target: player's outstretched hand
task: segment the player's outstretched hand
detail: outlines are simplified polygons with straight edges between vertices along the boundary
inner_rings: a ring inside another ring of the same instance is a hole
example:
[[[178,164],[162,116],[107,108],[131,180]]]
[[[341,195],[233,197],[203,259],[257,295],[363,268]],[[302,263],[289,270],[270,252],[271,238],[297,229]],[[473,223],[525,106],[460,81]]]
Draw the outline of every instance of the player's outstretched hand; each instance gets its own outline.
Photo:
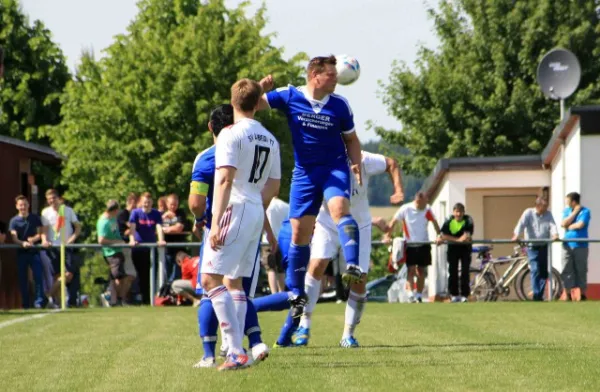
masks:
[[[362,186],[362,180],[361,165],[359,164],[353,164],[352,166],[351,164],[351,169],[354,175],[359,186]]]
[[[273,89],[274,85],[274,83],[272,75],[269,75],[261,79],[259,83],[262,88],[264,93],[265,93]]]
[[[400,192],[396,192],[390,196],[390,200],[391,204],[399,204],[403,202],[404,200],[404,195],[402,191],[398,191]]]
[[[221,231],[220,227],[216,226],[213,226],[210,231],[209,234],[209,242],[213,250],[217,250],[221,248],[223,244],[221,238]]]

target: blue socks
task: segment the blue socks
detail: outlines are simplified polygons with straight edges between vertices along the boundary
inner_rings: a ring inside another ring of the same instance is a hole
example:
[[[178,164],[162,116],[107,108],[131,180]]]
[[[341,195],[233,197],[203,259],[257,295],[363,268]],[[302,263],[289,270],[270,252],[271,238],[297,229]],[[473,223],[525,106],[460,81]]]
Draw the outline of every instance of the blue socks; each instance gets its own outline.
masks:
[[[342,217],[337,225],[338,233],[341,244],[347,264],[357,266],[359,265],[359,229],[357,223],[351,215],[347,215]]]
[[[286,320],[281,330],[280,335],[276,343],[281,346],[287,346],[291,345],[291,337],[298,327],[300,322],[300,318],[293,319],[291,315],[291,311],[289,311]]]
[[[278,292],[270,295],[257,298],[253,300],[256,312],[269,311],[278,311],[285,310],[290,308],[289,298],[290,296],[290,292]]]
[[[245,334],[248,336],[249,346],[251,348],[260,343],[262,343],[260,326],[258,320],[257,312],[253,303],[253,300],[247,299],[247,310],[245,320]]]
[[[288,284],[289,288],[295,296],[305,294],[304,285],[305,277],[307,270],[310,257],[310,245],[297,245],[293,243],[289,246],[288,259],[288,264],[286,272],[286,283]]]
[[[202,340],[204,351],[204,358],[208,358],[210,357],[215,358],[215,351],[217,338],[218,320],[214,311],[212,303],[208,298],[202,298],[198,311],[199,334]]]
[[[208,298],[203,298],[198,309],[198,315],[199,333],[202,340],[204,352],[204,358],[215,357],[215,352],[217,339],[218,325],[218,320],[214,311],[212,303]],[[252,300],[247,300],[247,309],[245,321],[245,334],[248,336],[249,346],[251,348],[262,342],[261,333],[258,320],[257,312]],[[286,295],[286,303],[288,297],[287,292]]]

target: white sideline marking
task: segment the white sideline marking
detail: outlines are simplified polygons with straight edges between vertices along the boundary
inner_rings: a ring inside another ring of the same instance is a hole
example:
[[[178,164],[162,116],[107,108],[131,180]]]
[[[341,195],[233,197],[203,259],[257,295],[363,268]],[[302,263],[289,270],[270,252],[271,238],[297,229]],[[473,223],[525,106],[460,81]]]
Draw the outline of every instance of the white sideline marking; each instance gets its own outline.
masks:
[[[54,313],[62,311],[60,309],[58,310],[54,310],[47,313],[36,314],[29,316],[22,317],[6,321],[0,323],[0,329],[19,323],[31,320],[36,319],[42,318]]]

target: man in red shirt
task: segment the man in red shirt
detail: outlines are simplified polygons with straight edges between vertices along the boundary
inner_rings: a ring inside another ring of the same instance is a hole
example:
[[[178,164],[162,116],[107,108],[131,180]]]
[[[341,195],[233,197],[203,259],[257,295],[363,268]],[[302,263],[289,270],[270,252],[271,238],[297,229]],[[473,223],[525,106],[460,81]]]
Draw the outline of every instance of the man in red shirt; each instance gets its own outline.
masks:
[[[194,306],[199,306],[200,302],[200,297],[196,295],[195,285],[196,287],[199,257],[193,257],[182,251],[176,253],[176,263],[180,266],[182,273],[182,279],[174,280],[171,287],[173,294],[180,296],[192,302]]]

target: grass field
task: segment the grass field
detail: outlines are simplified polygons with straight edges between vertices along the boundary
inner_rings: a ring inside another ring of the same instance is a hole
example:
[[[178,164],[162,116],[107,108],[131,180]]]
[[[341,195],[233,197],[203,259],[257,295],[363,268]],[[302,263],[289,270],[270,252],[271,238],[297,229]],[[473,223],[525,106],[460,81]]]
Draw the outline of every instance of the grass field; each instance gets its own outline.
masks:
[[[342,326],[344,306],[333,304],[318,305],[315,316],[310,347],[274,350],[268,360],[252,368],[224,374],[211,369],[193,369],[192,365],[201,357],[201,349],[197,333],[195,310],[190,308],[134,308],[73,310],[0,328],[0,391],[35,390],[107,391],[348,391],[484,391],[600,390],[600,320],[599,303],[574,303],[377,304],[369,303],[367,312],[356,334],[363,347],[357,350],[337,348]],[[260,313],[265,341],[272,345],[284,313]],[[27,317],[29,313],[0,313],[0,323],[16,316]]]

